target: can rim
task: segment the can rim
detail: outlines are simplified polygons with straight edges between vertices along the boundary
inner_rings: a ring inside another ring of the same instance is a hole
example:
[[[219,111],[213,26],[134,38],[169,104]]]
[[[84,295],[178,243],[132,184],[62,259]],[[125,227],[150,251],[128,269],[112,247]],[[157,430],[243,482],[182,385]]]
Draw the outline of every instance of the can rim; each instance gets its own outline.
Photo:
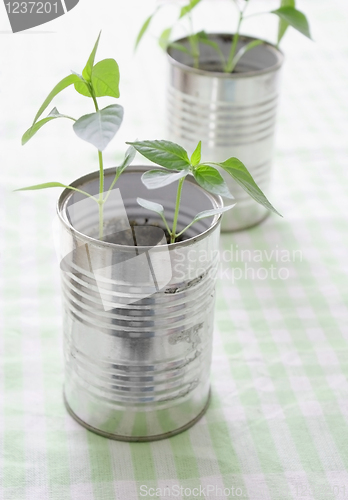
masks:
[[[68,200],[74,193],[72,189],[65,188],[58,198],[56,207],[57,215],[67,230],[83,239],[87,242],[93,243],[95,246],[102,247],[119,249],[123,251],[134,251],[134,246],[126,245],[122,245],[114,243],[102,241],[87,235],[79,231],[64,217],[66,205]],[[166,246],[170,249],[177,247],[187,246],[206,237],[219,226],[222,218],[222,214],[216,214],[210,226],[203,232],[180,242],[168,243]],[[213,208],[218,208],[223,207],[223,201],[221,196],[209,193],[199,186],[193,177],[187,177],[187,181],[205,194],[211,201]],[[95,171],[78,178],[68,185],[77,188],[83,184],[99,177],[99,171]],[[137,165],[129,167],[121,176],[133,173],[143,173],[148,170],[152,166]],[[104,176],[112,174],[114,177],[115,167],[104,169]],[[150,246],[140,245],[136,248],[143,249],[151,249],[155,250],[161,248],[161,246],[152,247]]]
[[[266,40],[261,39],[244,35],[240,35],[240,40],[244,40],[249,42],[257,40],[261,40],[263,43],[259,48],[266,48],[274,52],[277,57],[277,63],[264,69],[241,72],[242,73],[229,73],[214,71],[210,71],[192,67],[180,62],[171,55],[172,47],[168,47],[166,51],[167,57],[171,65],[175,66],[189,73],[193,73],[201,76],[235,80],[234,79],[248,78],[273,72],[277,70],[282,66],[284,59],[284,53],[276,46]],[[226,37],[231,38],[235,35],[232,33],[208,33],[208,36],[219,38],[224,38]],[[174,41],[177,43],[188,40],[187,36]]]

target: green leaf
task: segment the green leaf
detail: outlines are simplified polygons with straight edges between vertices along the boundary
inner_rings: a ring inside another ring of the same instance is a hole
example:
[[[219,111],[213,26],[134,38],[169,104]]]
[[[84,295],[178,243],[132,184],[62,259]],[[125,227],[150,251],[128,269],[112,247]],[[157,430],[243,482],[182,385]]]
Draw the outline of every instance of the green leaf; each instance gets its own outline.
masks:
[[[232,62],[232,67],[228,69],[232,72],[238,63],[240,59],[244,56],[245,53],[254,48],[264,43],[262,40],[253,40],[241,48],[235,56]]]
[[[85,67],[83,70],[82,75],[85,80],[89,82],[91,79],[92,71],[94,64],[95,57],[99,42],[101,34],[101,31],[99,34],[96,42]]]
[[[74,123],[73,127],[77,136],[95,146],[99,151],[103,151],[116,134],[121,124],[123,117],[123,109],[121,106],[114,104],[107,107],[94,113],[83,116]]]
[[[270,12],[276,15],[280,18],[287,22],[291,26],[298,31],[307,37],[311,39],[310,31],[308,22],[306,17],[303,13],[292,7],[288,6],[289,7],[281,7],[276,10]]]
[[[39,121],[34,124],[23,134],[22,139],[22,145],[26,144],[36,133],[42,126],[51,121],[57,118],[67,118],[73,120],[72,118],[66,115],[63,115],[58,112],[57,108],[53,108],[52,110],[47,117]]]
[[[82,76],[75,73],[79,78],[79,79],[74,85],[76,91],[82,95],[86,96],[87,97],[92,97],[89,86],[91,84],[89,84],[84,80]]]
[[[76,83],[81,81],[79,77],[75,74],[71,74],[60,81],[53,89],[47,97],[37,113],[34,119],[33,124],[35,123],[45,110],[56,95],[69,86]]]
[[[171,35],[172,29],[173,28],[169,27],[162,32],[159,38],[159,43],[160,47],[164,50],[166,50],[169,44],[169,40]]]
[[[119,83],[120,77],[119,68],[117,62],[113,59],[104,59],[96,64],[93,68],[91,80],[94,91],[96,97],[108,96],[117,98],[120,97],[119,87]]]
[[[245,166],[241,161],[233,157],[221,163],[216,163],[225,171],[248,193],[254,200],[269,210],[281,216],[281,214],[273,207],[259,187],[258,187],[253,178]]]
[[[106,202],[110,194],[111,189],[112,190],[118,179],[125,169],[131,164],[134,159],[136,154],[136,150],[131,145],[127,150],[123,161],[121,165],[117,166],[116,169],[115,176],[108,190],[108,192],[104,200],[104,204]]]
[[[143,199],[138,197],[137,199],[137,203],[144,208],[157,213],[158,214],[162,217],[164,217],[164,209],[162,205],[154,202]]]
[[[171,232],[166,220],[164,213],[164,209],[162,205],[157,203],[146,200],[141,198],[137,198],[137,200],[138,204],[144,208],[154,212],[158,214],[162,219],[167,230],[169,235],[171,235]]]
[[[289,25],[284,19],[280,18],[279,19],[278,30],[277,43],[279,44],[285,33]],[[295,8],[295,0],[281,0],[281,7],[290,7]]]
[[[187,6],[182,7],[180,12],[179,19],[180,19],[192,11],[195,6],[200,3],[201,0],[190,0],[189,4],[185,5]]]
[[[190,224],[183,229],[178,235],[177,233],[177,237],[184,233],[186,230],[196,222],[202,219],[216,215],[227,211],[233,208],[236,204],[232,204],[234,205],[231,205],[215,209],[207,210],[201,212],[196,215]]]
[[[175,42],[170,42],[168,45],[168,47],[178,50],[187,54],[191,56],[191,53],[189,49],[188,49],[184,46],[179,43]]]
[[[194,166],[198,165],[200,163],[201,159],[201,142],[200,140],[196,148],[191,157],[191,165]]]
[[[156,11],[148,17],[145,21],[140,30],[136,39],[134,50],[136,50],[138,46],[144,35],[148,29],[152,19]]]
[[[33,190],[37,190],[49,188],[59,187],[64,188],[68,188],[69,186],[63,184],[58,182],[46,182],[48,183],[39,184],[27,187],[16,189],[13,191],[20,191]]]
[[[16,189],[14,191],[38,190],[57,187],[64,188],[78,192],[92,199],[98,204],[98,200],[93,196],[86,192],[72,186],[63,184],[58,182],[46,182],[48,183],[39,184],[27,187]]]
[[[187,153],[182,147],[172,142],[163,140],[158,140],[150,141],[145,141],[127,142],[127,144],[133,145],[138,152],[151,161],[155,163],[171,170],[179,170],[186,169],[190,164]]]
[[[136,151],[134,147],[132,146],[130,146],[127,150],[123,161],[121,165],[117,167],[118,175],[118,176],[131,164],[135,157],[136,153]]]
[[[120,76],[118,64],[114,59],[104,59],[93,66],[90,81],[95,93],[95,97],[99,97],[108,96],[117,98],[120,96],[119,87]],[[85,96],[92,97],[87,83],[82,76],[78,75],[79,81],[75,83],[75,87],[76,91]]]
[[[197,33],[197,38],[199,42],[209,46],[213,48],[217,53],[220,58],[223,68],[225,65],[225,58],[223,53],[218,43],[214,42],[215,41],[210,40],[208,35],[205,31],[201,31]]]
[[[222,196],[228,198],[233,199],[233,197],[229,190],[227,185],[221,175],[216,168],[208,165],[200,165],[194,170],[193,174],[197,182],[202,188],[211,193]]]
[[[201,212],[197,214],[194,218],[192,222],[192,224],[204,218],[210,217],[219,214],[223,213],[233,208],[236,204],[232,204],[234,205],[230,205],[215,209],[207,210]]]
[[[185,177],[189,174],[189,170],[182,170],[178,172],[168,172],[161,170],[149,170],[142,175],[142,181],[145,186],[149,189],[155,189],[163,187],[168,185],[179,180],[184,177]]]

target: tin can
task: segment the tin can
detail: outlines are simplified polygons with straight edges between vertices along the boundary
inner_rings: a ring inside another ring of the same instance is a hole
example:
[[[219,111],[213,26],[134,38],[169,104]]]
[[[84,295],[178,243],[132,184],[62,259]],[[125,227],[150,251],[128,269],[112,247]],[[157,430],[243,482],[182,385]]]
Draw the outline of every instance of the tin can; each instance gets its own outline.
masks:
[[[167,50],[170,71],[168,86],[167,110],[168,132],[169,139],[182,145],[192,152],[200,139],[202,143],[202,161],[223,161],[232,156],[236,157],[244,163],[259,186],[267,195],[270,184],[280,71],[283,61],[283,54],[273,45],[265,42],[246,53],[241,59],[233,73],[224,73],[216,51],[209,45],[200,44],[200,69],[193,68],[191,55],[172,47]],[[238,205],[233,210],[224,214],[222,224],[222,231],[238,230],[253,226],[266,217],[268,211],[252,199],[226,173],[221,171]],[[227,60],[233,37],[231,34],[210,34],[209,39],[218,44],[222,52]],[[241,35],[238,44],[238,50],[255,39]],[[177,41],[189,50],[189,42],[187,37]]]
[[[73,417],[88,429],[110,438],[129,441],[146,441],[165,438],[182,431],[194,424],[206,412],[210,391],[209,375],[211,365],[215,285],[219,256],[220,215],[201,220],[189,228],[185,240],[169,245],[151,231],[159,229],[157,215],[140,207],[136,201],[136,197],[149,198],[149,192],[140,179],[147,167],[130,167],[122,174],[104,208],[104,240],[98,240],[98,208],[92,199],[67,189],[60,196],[57,207],[60,238],[60,253],[64,312],[65,400],[67,408]],[[206,193],[191,178],[184,182],[178,228],[183,229],[199,211],[223,206],[221,198]],[[176,186],[171,185],[151,192],[151,200],[163,204],[170,225],[175,206]],[[71,185],[92,195],[97,195],[99,184],[99,173],[95,172],[77,180]],[[114,168],[105,171],[105,191],[110,186],[115,174]],[[129,229],[137,247],[127,237]],[[83,210],[76,209],[81,203]]]

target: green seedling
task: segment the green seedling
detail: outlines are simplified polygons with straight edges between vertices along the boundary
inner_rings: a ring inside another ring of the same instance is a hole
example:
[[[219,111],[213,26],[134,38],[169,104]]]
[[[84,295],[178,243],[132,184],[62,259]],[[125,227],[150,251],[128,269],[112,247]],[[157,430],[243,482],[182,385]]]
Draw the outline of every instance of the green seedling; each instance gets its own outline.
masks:
[[[128,143],[146,158],[165,169],[155,169],[145,172],[142,177],[142,181],[149,190],[166,186],[178,180],[175,208],[172,227],[170,228],[166,220],[163,205],[139,198],[137,200],[141,206],[156,213],[161,217],[170,237],[170,243],[174,243],[191,225],[200,220],[229,210],[235,205],[204,211],[197,214],[187,227],[177,233],[177,227],[180,208],[181,195],[184,182],[187,176],[193,176],[196,181],[202,188],[210,193],[226,198],[233,199],[228,187],[217,167],[219,167],[228,174],[257,202],[276,214],[280,215],[257,185],[244,164],[238,159],[233,157],[219,163],[209,162],[201,163],[201,141],[197,146],[190,158],[185,150],[180,146],[172,142],[161,140],[162,141],[140,141]]]
[[[62,79],[52,90],[39,109],[30,128],[25,132],[22,138],[22,145],[26,144],[44,125],[58,118],[63,118],[73,121],[73,130],[78,137],[96,147],[98,151],[99,173],[99,196],[95,197],[83,191],[59,182],[49,182],[22,188],[15,191],[28,190],[34,190],[57,187],[64,187],[84,194],[95,200],[99,208],[99,238],[103,238],[103,209],[111,190],[122,173],[135,157],[135,151],[132,146],[127,150],[122,164],[116,167],[115,177],[108,191],[104,196],[104,175],[103,152],[118,131],[123,119],[123,107],[117,104],[113,104],[100,109],[96,98],[107,96],[115,98],[120,98],[119,83],[120,77],[118,63],[113,59],[105,59],[95,64],[95,59],[100,37],[100,33],[81,75],[75,72]],[[61,113],[55,107],[44,119],[40,118],[55,96],[73,84],[76,91],[81,95],[91,99],[93,103],[95,112],[84,115],[77,119]]]
[[[216,51],[220,60],[224,72],[231,73],[235,70],[237,64],[246,52],[265,42],[260,39],[254,40],[238,50],[238,43],[243,22],[246,19],[257,15],[272,14],[278,17],[279,21],[277,39],[277,46],[278,46],[289,26],[294,28],[305,36],[311,38],[308,20],[304,14],[295,8],[295,0],[280,0],[280,5],[278,9],[265,12],[260,12],[247,15],[246,12],[248,6],[253,0],[231,0],[238,10],[238,19],[237,28],[234,33],[232,40],[228,58],[226,59],[218,44],[209,38],[209,34],[204,31],[195,33],[192,27],[192,12],[203,0],[190,0],[189,3],[181,8],[177,19],[173,25],[165,29],[161,34],[159,38],[159,44],[165,50],[171,47],[187,53],[192,57],[193,67],[199,68],[200,52],[200,44],[209,45]],[[188,37],[190,47],[188,48],[181,44],[170,40],[174,28],[185,18],[189,18],[190,30]],[[142,26],[136,40],[135,47],[137,47],[150,26],[152,20],[156,15],[159,10],[166,5],[163,1],[157,8],[154,13],[150,15]]]
[[[234,157],[220,163],[209,162],[201,163],[201,141],[197,146],[190,158],[182,147],[169,141],[144,141],[130,142],[123,161],[116,169],[114,178],[107,192],[104,194],[104,178],[103,151],[113,138],[121,125],[123,114],[123,108],[116,104],[99,109],[97,98],[106,96],[119,98],[119,70],[115,59],[106,59],[94,64],[100,34],[81,76],[75,73],[66,77],[57,84],[47,97],[37,113],[31,126],[22,136],[22,145],[29,141],[45,124],[58,118],[64,118],[74,122],[73,129],[77,136],[95,146],[98,150],[99,170],[99,195],[95,197],[86,192],[59,182],[48,182],[18,189],[15,191],[36,190],[57,187],[71,189],[92,198],[99,206],[99,239],[103,239],[103,208],[112,190],[121,174],[133,160],[137,151],[150,160],[164,168],[146,171],[141,178],[147,189],[161,188],[178,180],[176,201],[172,227],[170,228],[165,217],[163,205],[139,198],[138,203],[143,207],[159,214],[169,234],[171,243],[175,242],[191,225],[202,219],[230,210],[235,205],[199,212],[185,229],[178,232],[177,229],[182,189],[186,177],[192,175],[200,186],[208,192],[228,198],[234,199],[217,167],[219,167],[229,174],[253,198],[259,203],[279,215],[259,188],[242,162]],[[76,92],[93,100],[95,112],[84,115],[78,119],[60,113],[55,107],[44,119],[40,118],[55,96],[70,85],[74,85]]]

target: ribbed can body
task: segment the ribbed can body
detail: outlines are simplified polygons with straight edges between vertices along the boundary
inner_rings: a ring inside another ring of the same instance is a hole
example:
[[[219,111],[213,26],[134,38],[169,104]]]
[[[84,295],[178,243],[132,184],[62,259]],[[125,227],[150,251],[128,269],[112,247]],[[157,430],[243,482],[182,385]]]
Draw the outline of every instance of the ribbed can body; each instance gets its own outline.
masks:
[[[247,52],[238,64],[234,74],[221,73],[217,53],[209,46],[201,44],[200,65],[200,69],[191,68],[191,58],[185,53],[173,48],[168,49],[168,57],[170,70],[167,105],[168,135],[171,140],[181,144],[190,151],[194,150],[199,140],[202,140],[202,160],[218,162],[233,156],[241,160],[246,166],[262,190],[267,194],[270,183],[280,72],[283,59],[282,53],[272,45],[265,43]],[[240,230],[253,225],[265,218],[266,210],[249,197],[228,175],[222,172],[237,203],[234,210],[223,215],[222,231]],[[231,35],[213,35],[209,38],[219,45],[221,50],[227,59],[231,44]],[[249,42],[251,38],[242,36],[238,43],[239,49]],[[182,39],[181,43],[189,48],[187,39]]]
[[[62,266],[62,286],[64,310],[65,398],[70,413],[87,428],[111,438],[137,441],[164,438],[191,426],[204,412],[208,404],[214,309],[215,279],[218,265],[219,217],[202,220],[189,230],[189,240],[169,245],[139,246],[134,256],[134,247],[114,243],[99,241],[92,236],[98,215],[94,206],[87,206],[85,217],[76,216],[76,225],[66,213],[80,195],[65,191],[61,196],[58,207]],[[151,220],[152,214],[135,203],[137,196],[146,198],[150,195],[140,181],[143,167],[135,167],[120,176],[118,185],[129,219],[147,225],[156,224],[157,220]],[[217,208],[222,201],[205,193],[193,182],[185,182],[183,194],[181,228],[201,209]],[[175,192],[170,186],[156,191],[156,201],[163,204],[166,211],[172,210],[175,202]],[[74,186],[95,195],[97,187],[97,172],[75,182]],[[115,215],[115,207],[111,198],[104,215],[108,224]],[[108,170],[105,179],[106,188],[111,182],[115,171]],[[149,276],[154,278],[155,292],[152,288]],[[114,232],[123,230],[116,222]]]

